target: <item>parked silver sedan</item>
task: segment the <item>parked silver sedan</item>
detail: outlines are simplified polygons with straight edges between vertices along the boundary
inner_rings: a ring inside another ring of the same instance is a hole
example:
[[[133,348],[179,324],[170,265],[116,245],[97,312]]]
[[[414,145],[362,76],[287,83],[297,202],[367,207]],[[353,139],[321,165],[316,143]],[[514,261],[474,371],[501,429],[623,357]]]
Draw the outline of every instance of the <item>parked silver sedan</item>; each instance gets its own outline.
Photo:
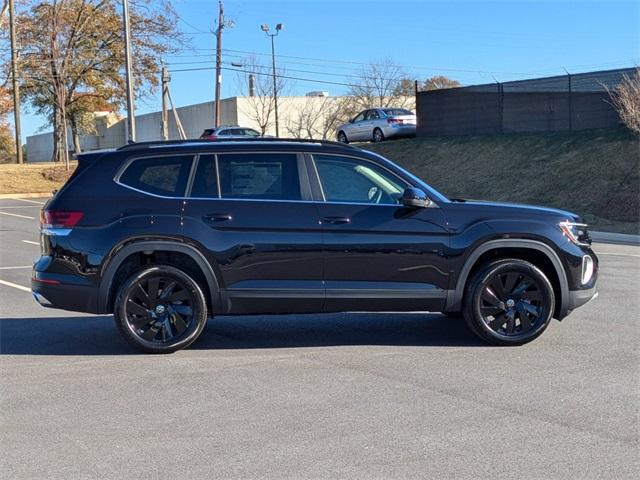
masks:
[[[336,132],[337,140],[343,143],[348,143],[352,141],[367,141],[380,142],[387,138],[402,136],[411,136],[416,134],[416,117],[414,113],[408,110],[400,108],[372,108],[361,112],[347,123],[344,124],[337,128]]]

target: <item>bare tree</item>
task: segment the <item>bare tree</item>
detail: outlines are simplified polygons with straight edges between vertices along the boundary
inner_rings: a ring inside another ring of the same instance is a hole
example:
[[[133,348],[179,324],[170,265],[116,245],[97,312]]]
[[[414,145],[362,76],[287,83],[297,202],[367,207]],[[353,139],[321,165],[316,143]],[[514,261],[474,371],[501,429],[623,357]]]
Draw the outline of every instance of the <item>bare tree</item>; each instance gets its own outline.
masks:
[[[294,138],[325,139],[333,138],[336,129],[340,124],[345,122],[354,115],[358,107],[354,105],[354,100],[350,97],[330,97],[307,97],[303,106],[295,111],[289,116],[286,126],[287,133]]]
[[[637,68],[635,72],[632,76],[624,76],[622,82],[611,91],[607,87],[607,90],[611,98],[613,106],[615,107],[623,123],[631,130],[637,134],[640,134],[640,68]]]
[[[243,62],[244,68],[244,72],[238,74],[237,83],[242,91],[248,94],[252,91],[253,95],[246,96],[247,101],[244,113],[259,126],[262,136],[266,133],[275,122],[275,103],[274,98],[272,68],[264,65],[255,57],[250,57]],[[276,70],[276,86],[278,97],[278,105],[279,109],[284,105],[281,96],[286,96],[288,85],[285,78],[283,70]]]
[[[406,87],[408,76],[406,72],[390,58],[386,57],[380,60],[371,62],[368,66],[363,68],[358,82],[350,86],[349,95],[354,97],[361,108],[380,107],[400,107],[411,108],[415,103],[415,95],[406,95],[407,91]]]

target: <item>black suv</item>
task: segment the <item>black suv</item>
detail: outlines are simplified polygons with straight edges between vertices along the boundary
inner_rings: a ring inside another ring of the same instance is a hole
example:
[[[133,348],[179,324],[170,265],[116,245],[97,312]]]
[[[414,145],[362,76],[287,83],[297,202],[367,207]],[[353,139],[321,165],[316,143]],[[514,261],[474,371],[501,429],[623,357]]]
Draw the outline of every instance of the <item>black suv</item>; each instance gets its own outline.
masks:
[[[208,318],[218,314],[271,314],[352,311],[425,311],[463,314],[471,329],[486,342],[499,345],[521,345],[542,334],[553,316],[559,320],[595,296],[598,265],[585,224],[575,214],[546,208],[448,199],[421,180],[376,154],[335,142],[261,139],[219,142],[197,141],[137,143],[108,151],[81,154],[74,174],[42,211],[42,255],[33,266],[32,291],[40,305],[99,314],[113,313],[119,330],[135,346],[149,352],[171,352],[188,346],[199,336]]]

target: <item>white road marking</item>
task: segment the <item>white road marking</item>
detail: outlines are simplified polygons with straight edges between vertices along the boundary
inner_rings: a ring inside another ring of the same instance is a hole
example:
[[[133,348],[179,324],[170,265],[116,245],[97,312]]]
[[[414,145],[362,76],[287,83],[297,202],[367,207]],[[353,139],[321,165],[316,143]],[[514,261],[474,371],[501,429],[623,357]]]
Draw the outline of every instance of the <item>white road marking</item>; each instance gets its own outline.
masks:
[[[31,266],[14,266],[10,267],[0,267],[0,270],[5,270],[22,269],[30,269],[33,267]]]
[[[35,218],[36,217],[21,215],[12,213],[4,212],[0,211],[0,214],[27,219],[34,220]]]
[[[32,203],[40,205],[44,205],[46,203],[33,200],[26,199],[20,198],[14,198],[14,200],[22,201],[23,202]]]
[[[40,246],[40,243],[38,242],[27,240],[22,240],[22,242],[29,244]]]
[[[15,288],[23,291],[30,292],[31,292],[31,289],[14,283],[2,280],[0,280],[0,284]]]
[[[3,206],[0,208],[5,209],[25,209],[40,208],[39,206],[35,205],[22,205],[18,206]]]
[[[596,255],[600,256],[601,255],[608,255],[621,256],[636,257],[640,258],[640,255],[636,254],[615,253],[611,252],[596,252]]]

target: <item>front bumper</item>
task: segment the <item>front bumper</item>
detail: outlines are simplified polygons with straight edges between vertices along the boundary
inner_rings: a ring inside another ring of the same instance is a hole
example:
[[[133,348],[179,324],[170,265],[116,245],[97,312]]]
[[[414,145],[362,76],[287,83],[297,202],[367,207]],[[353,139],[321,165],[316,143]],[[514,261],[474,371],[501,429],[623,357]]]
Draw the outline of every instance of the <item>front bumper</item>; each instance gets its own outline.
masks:
[[[597,287],[593,286],[592,288],[581,290],[575,290],[569,291],[568,306],[568,310],[570,311],[580,307],[584,305],[593,299],[597,298],[598,294]]]

